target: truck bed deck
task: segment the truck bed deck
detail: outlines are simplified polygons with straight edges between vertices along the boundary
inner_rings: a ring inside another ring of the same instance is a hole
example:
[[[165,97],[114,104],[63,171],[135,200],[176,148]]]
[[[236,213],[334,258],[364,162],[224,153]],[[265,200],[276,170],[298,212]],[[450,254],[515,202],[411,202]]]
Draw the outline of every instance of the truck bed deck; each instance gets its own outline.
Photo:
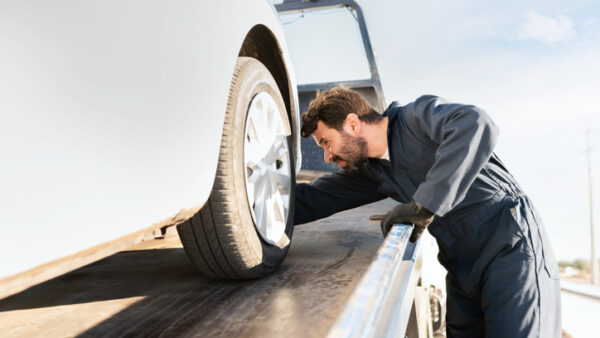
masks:
[[[93,336],[121,337],[126,336],[169,336],[320,337],[325,336],[341,311],[355,286],[373,258],[382,240],[378,222],[368,221],[369,215],[386,211],[394,205],[393,201],[385,200],[295,228],[290,253],[278,271],[263,279],[247,281],[230,281],[210,280],[201,276],[187,258],[174,228],[169,228],[164,237],[139,244],[116,254],[0,300],[0,331],[4,337]]]

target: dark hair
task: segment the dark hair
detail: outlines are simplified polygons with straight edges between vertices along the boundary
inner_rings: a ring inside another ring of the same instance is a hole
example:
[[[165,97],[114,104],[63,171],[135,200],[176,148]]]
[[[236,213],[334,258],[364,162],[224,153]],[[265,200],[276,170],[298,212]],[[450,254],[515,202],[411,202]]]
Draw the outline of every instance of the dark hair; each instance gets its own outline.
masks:
[[[304,138],[310,136],[317,128],[317,123],[319,120],[329,127],[341,131],[345,120],[348,114],[352,113],[356,114],[361,121],[371,124],[375,123],[381,120],[382,116],[372,108],[366,100],[356,91],[339,87],[317,93],[316,98],[311,101],[307,110],[302,116],[302,121],[301,134]]]

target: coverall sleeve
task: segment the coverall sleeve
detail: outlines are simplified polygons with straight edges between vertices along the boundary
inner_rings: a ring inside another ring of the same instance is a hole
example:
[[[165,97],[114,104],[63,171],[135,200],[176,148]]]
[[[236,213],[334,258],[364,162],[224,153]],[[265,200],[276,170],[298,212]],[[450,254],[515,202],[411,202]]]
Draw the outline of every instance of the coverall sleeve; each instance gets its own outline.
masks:
[[[321,177],[317,179],[310,184],[302,183],[296,184],[295,202],[294,225],[302,224],[326,217],[338,212],[356,207],[383,199],[387,197],[377,191],[378,183],[362,174],[349,174],[345,172],[337,172],[330,175]]]
[[[427,173],[425,179],[418,187],[412,198],[427,209],[439,216],[443,216],[464,199],[468,190],[485,164],[490,158],[497,141],[498,129],[494,123],[484,110],[471,105],[455,104],[450,104],[438,97],[432,96],[423,96],[405,107],[404,117],[407,128],[420,140],[437,148],[434,163]]]

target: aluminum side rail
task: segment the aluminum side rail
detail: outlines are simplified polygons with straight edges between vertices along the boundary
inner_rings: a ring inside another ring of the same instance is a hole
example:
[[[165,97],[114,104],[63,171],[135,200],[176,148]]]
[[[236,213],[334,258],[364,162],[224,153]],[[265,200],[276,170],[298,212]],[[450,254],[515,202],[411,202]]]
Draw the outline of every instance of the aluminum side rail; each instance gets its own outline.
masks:
[[[412,243],[408,240],[412,231],[412,226],[403,224],[393,226],[390,232],[377,252],[373,261],[365,273],[328,335],[329,338],[340,337],[404,337],[407,327],[414,299],[415,288],[421,272],[421,261],[419,252],[420,242]]]

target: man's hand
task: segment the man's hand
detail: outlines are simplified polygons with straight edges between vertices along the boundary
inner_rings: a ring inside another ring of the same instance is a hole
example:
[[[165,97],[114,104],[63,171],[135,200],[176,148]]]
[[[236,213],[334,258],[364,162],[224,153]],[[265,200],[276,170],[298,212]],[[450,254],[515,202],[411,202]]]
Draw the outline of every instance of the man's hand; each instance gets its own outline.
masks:
[[[381,229],[384,237],[386,236],[394,223],[408,223],[415,225],[409,240],[412,242],[416,242],[426,228],[433,220],[435,215],[423,207],[417,202],[413,200],[410,204],[400,204],[392,209],[386,214],[381,222]]]

